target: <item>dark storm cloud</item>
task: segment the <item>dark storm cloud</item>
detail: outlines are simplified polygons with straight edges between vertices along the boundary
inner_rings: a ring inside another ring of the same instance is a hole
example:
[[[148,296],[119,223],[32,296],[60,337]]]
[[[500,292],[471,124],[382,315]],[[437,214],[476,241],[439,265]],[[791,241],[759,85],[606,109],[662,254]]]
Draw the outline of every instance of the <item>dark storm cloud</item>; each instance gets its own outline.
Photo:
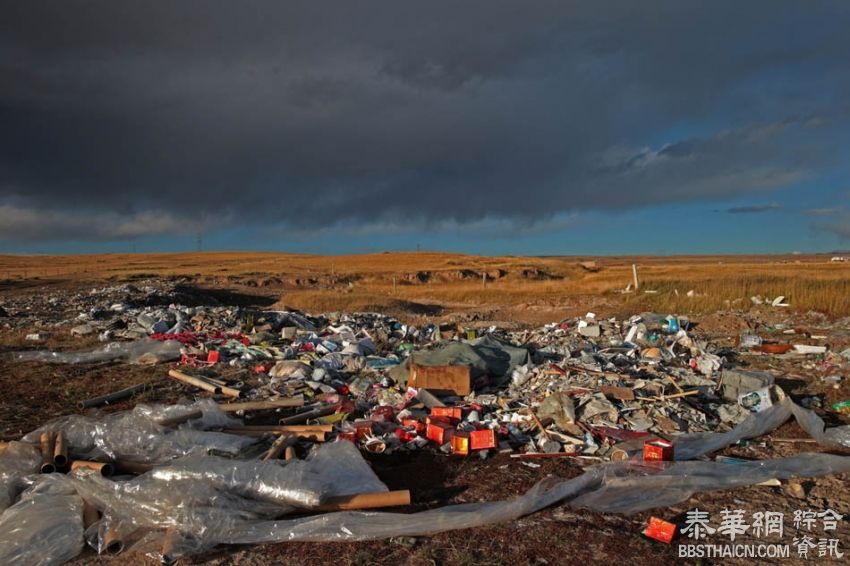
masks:
[[[580,2],[333,2],[181,2],[142,4],[113,0],[100,2],[0,2],[0,239],[119,238],[162,232],[188,232],[220,223],[257,225],[280,223],[296,226],[434,224],[472,225],[490,218],[523,226],[570,212],[733,197],[791,186],[840,160],[840,148],[828,138],[848,123],[842,95],[850,85],[845,55],[850,51],[850,6],[842,2]]]

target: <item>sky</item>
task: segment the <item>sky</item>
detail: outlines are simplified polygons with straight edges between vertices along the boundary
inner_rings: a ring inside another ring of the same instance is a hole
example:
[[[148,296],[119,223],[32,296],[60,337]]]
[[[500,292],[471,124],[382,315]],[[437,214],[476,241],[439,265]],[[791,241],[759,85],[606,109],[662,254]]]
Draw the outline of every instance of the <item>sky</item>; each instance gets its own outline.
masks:
[[[123,1],[0,1],[0,253],[73,253],[220,250],[268,250],[330,254],[425,249],[485,254],[586,255],[822,252],[850,247],[850,2],[838,1],[509,1],[186,1],[146,3]]]

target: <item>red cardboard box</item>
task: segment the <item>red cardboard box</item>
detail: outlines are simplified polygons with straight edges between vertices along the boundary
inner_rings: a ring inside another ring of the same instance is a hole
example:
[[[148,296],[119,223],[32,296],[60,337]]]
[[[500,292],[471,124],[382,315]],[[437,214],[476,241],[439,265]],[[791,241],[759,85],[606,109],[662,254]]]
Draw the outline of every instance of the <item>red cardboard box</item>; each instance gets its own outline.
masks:
[[[664,440],[656,439],[644,443],[643,456],[645,461],[672,461],[674,456],[674,448],[672,443]]]
[[[470,449],[475,450],[488,449],[497,447],[495,431],[490,429],[483,429],[470,432],[469,434],[470,440]]]
[[[465,396],[471,393],[471,366],[438,366],[434,367],[417,365],[411,362],[408,379],[408,386],[418,389],[422,388],[438,392],[450,392],[460,396]]]
[[[453,436],[455,428],[452,425],[432,422],[427,427],[427,438],[441,446],[450,441]]]
[[[470,433],[463,431],[458,431],[453,434],[451,441],[452,445],[452,454],[459,455],[465,456],[469,454],[470,448]]]
[[[644,533],[646,536],[667,544],[670,544],[676,532],[676,525],[655,517],[651,517],[648,525]]]
[[[410,418],[401,419],[401,425],[407,428],[412,429],[418,434],[421,435],[425,433],[426,429],[426,425],[418,420]]]
[[[435,407],[431,409],[431,416],[447,417],[455,424],[459,423],[462,417],[462,409],[459,407]]]

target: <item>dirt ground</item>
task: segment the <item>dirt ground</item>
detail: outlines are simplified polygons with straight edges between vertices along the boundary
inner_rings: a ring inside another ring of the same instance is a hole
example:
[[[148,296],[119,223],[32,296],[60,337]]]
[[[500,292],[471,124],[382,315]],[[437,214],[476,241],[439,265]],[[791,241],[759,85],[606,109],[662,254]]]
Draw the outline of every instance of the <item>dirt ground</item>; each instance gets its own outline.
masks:
[[[781,487],[750,487],[737,490],[698,494],[672,508],[661,508],[635,515],[601,514],[556,506],[511,523],[421,537],[358,543],[288,543],[218,549],[184,562],[215,565],[330,564],[428,565],[625,563],[636,564],[698,563],[703,564],[748,564],[754,559],[679,559],[678,544],[689,542],[681,537],[669,545],[652,540],[641,534],[651,515],[682,524],[687,511],[697,508],[710,512],[715,523],[724,509],[743,509],[749,514],[760,511],[785,512],[786,533],[781,542],[789,545],[796,534],[789,532],[792,513],[799,508],[818,512],[831,509],[850,517],[850,474],[841,474],[797,481],[783,481]],[[105,411],[123,411],[141,402],[176,402],[190,398],[194,393],[166,377],[168,366],[143,367],[117,364],[57,365],[15,362],[9,353],[35,347],[23,339],[26,331],[5,329],[0,334],[0,435],[5,439],[17,438],[55,416],[82,412],[79,402],[138,383],[147,383],[149,389],[129,401],[109,406]],[[397,512],[411,512],[459,502],[493,501],[517,496],[548,475],[571,479],[583,471],[576,461],[568,458],[541,460],[535,469],[501,454],[484,460],[474,457],[463,459],[425,450],[412,455],[368,456],[376,472],[391,489],[411,489],[414,504]],[[787,423],[767,437],[727,449],[722,454],[751,459],[764,459],[823,449],[812,443],[783,441],[807,438],[795,423]],[[847,375],[838,389],[806,375],[792,375],[779,383],[794,398],[821,393],[826,404],[850,398]],[[92,281],[60,280],[5,282],[0,298],[49,293],[57,295],[89,287]],[[455,318],[483,325],[498,323],[505,310],[456,308],[442,304],[439,316],[403,313],[417,320]],[[744,318],[740,314],[705,316],[696,333],[731,342]],[[216,292],[248,306],[268,307],[278,291],[206,284]],[[148,557],[123,554],[117,557],[99,557],[88,549],[74,564],[153,563]],[[575,303],[573,310],[614,314],[626,308],[603,297]],[[80,351],[95,345],[97,340],[56,336],[37,346]],[[736,361],[754,368],[782,369],[782,364],[768,356],[754,356]],[[540,309],[531,319],[559,320],[571,314],[560,305]],[[797,557],[797,548],[791,544],[791,558],[765,562],[789,564],[829,561],[812,550],[808,560]],[[840,550],[850,552],[850,526],[845,518],[830,537],[840,539]],[[801,323],[811,324],[829,319],[800,317]],[[747,534],[743,542],[765,542]],[[719,544],[729,541],[721,537],[710,541]],[[832,425],[843,420],[834,416]]]

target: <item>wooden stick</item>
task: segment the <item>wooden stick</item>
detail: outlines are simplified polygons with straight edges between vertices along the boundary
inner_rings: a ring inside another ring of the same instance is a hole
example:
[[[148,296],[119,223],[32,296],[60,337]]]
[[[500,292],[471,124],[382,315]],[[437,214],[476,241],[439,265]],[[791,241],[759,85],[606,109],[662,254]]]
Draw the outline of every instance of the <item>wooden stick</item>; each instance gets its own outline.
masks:
[[[294,446],[289,445],[285,447],[284,456],[284,460],[289,461],[296,459],[296,455],[295,451]]]
[[[322,512],[351,510],[355,510],[410,505],[410,494],[409,490],[400,490],[396,491],[382,492],[336,497],[330,499],[324,504],[313,510]]]
[[[557,453],[529,453],[511,454],[509,458],[518,459],[538,459],[555,458],[572,457],[576,457],[580,455],[576,452],[559,452]]]
[[[536,425],[543,435],[546,440],[551,440],[549,433],[543,426],[536,414],[530,406],[528,409]]]
[[[300,407],[304,405],[304,401],[303,397],[296,397],[294,398],[284,398],[271,400],[235,403],[225,403],[219,404],[219,408],[224,412],[255,411],[273,410],[280,408]]]
[[[295,437],[284,435],[282,435],[276,439],[262,459],[267,460],[278,459],[288,446],[291,446],[295,441]]]
[[[636,400],[645,401],[663,401],[671,399],[680,398],[699,394],[699,390],[692,390],[670,395],[663,395],[659,397],[640,398],[636,397]]]

